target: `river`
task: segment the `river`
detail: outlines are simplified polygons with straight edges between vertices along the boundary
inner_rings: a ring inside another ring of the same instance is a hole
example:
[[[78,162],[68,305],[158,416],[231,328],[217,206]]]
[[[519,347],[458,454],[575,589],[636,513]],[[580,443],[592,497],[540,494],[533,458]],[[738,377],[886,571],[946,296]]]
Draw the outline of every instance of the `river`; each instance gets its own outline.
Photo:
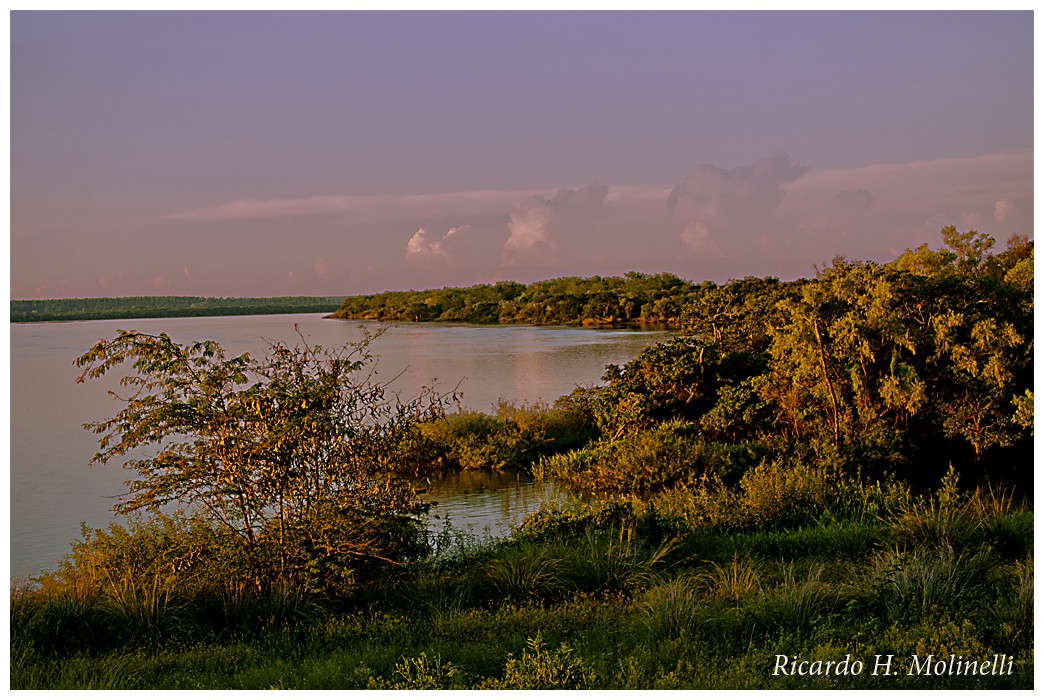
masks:
[[[87,464],[97,449],[96,436],[81,427],[85,423],[111,417],[120,406],[105,393],[115,386],[114,378],[77,384],[73,361],[101,338],[112,337],[118,329],[169,334],[177,342],[214,338],[230,353],[262,353],[268,340],[298,341],[295,324],[310,344],[331,347],[360,341],[366,332],[377,332],[384,324],[326,319],[319,314],[177,318],[20,324],[11,324],[10,578],[19,579],[52,569],[80,534],[80,523],[102,528],[111,521],[114,498],[124,491],[127,475],[115,462],[90,469]],[[432,383],[445,390],[460,387],[463,407],[486,411],[502,399],[519,403],[550,402],[579,385],[598,384],[606,364],[624,364],[649,345],[666,339],[670,332],[557,327],[403,324],[392,325],[369,348],[378,359],[378,380],[394,380],[392,387],[407,396]],[[433,512],[457,526],[495,535],[505,532],[551,493],[549,486],[515,478],[468,475],[433,484],[428,495],[439,503]]]

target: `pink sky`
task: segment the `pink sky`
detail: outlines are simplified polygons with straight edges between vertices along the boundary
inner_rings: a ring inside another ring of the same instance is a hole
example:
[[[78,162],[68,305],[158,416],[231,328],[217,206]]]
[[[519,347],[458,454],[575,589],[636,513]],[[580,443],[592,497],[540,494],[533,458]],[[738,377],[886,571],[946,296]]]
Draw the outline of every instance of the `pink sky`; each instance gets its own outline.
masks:
[[[920,243],[939,244],[938,229],[950,224],[985,231],[1003,244],[1011,234],[1033,235],[1032,13],[523,13],[219,13],[16,13],[11,21],[11,298],[177,294],[217,296],[331,295],[579,275],[669,271],[697,281],[754,275],[805,276],[836,255],[882,261]]]

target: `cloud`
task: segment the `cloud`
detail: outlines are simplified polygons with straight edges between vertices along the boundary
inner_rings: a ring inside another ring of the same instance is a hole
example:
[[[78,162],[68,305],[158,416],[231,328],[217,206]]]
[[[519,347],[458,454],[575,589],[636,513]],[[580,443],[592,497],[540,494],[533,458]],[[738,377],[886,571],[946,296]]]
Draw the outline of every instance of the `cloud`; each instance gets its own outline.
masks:
[[[1010,199],[1001,199],[996,202],[994,206],[994,217],[997,221],[1002,223],[1010,218],[1016,205]]]
[[[465,234],[469,233],[472,229],[470,225],[451,227],[443,237],[435,237],[423,228],[419,228],[408,241],[406,248],[407,257],[414,260],[421,260],[444,259],[448,257],[454,245],[460,241]]]
[[[785,194],[784,185],[802,176],[809,168],[791,164],[789,157],[784,151],[760,159],[750,165],[728,170],[709,164],[700,165],[690,173],[684,182],[673,189],[667,198],[667,207],[673,221],[680,226],[679,237],[691,250],[714,257],[729,257],[749,251],[751,244],[761,242],[772,230],[773,217]]]
[[[602,209],[610,188],[602,185],[591,185],[583,188],[559,190],[554,197],[532,196],[524,201],[512,211],[508,226],[510,235],[503,248],[502,263],[505,268],[523,264],[546,266],[557,263],[564,236],[568,236],[571,246],[579,241],[588,242],[596,234]]]
[[[459,217],[474,217],[492,214],[506,214],[520,200],[535,194],[537,190],[477,190],[472,191],[419,195],[377,195],[373,196],[353,195],[317,196],[296,198],[250,199],[237,200],[214,206],[175,212],[162,218],[167,221],[182,222],[224,222],[275,219],[297,217],[322,217],[335,219],[341,223],[379,223],[454,216]]]
[[[836,252],[860,259],[888,260],[906,249],[923,243],[938,244],[940,228],[948,225],[977,226],[1000,242],[1013,232],[1033,236],[1032,206],[1023,206],[1020,202],[1032,202],[1033,184],[1033,155],[1027,152],[901,163],[884,163],[855,168],[814,171],[786,185],[786,196],[776,214],[778,228],[787,233],[779,238],[780,245],[807,257],[830,244],[835,250],[823,254],[824,261]],[[844,206],[824,205],[832,192],[852,193],[860,190],[872,193],[873,203],[856,218],[853,206],[846,220]],[[823,237],[826,231],[809,225],[818,222],[847,224],[847,236],[829,240]]]

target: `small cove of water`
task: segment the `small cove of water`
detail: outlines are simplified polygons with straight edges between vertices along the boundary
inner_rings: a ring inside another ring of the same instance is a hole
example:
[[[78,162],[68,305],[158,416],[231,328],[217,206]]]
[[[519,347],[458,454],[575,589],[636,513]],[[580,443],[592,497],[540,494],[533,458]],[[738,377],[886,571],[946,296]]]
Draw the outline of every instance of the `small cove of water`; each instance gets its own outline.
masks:
[[[492,473],[468,471],[448,474],[423,484],[422,500],[434,504],[426,519],[429,534],[434,536],[442,532],[459,532],[479,540],[506,536],[527,516],[539,510],[545,501],[561,501],[568,498],[568,493],[552,482],[534,480],[523,475],[510,473]]]
[[[263,352],[266,338],[294,343],[298,339],[295,324],[309,343],[332,347],[360,341],[366,333],[385,327],[381,324],[324,319],[318,314],[260,316],[121,320],[11,325],[11,511],[10,544],[11,578],[18,579],[52,569],[79,535],[81,521],[92,527],[104,527],[111,521],[114,498],[126,491],[123,481],[130,476],[114,463],[90,469],[87,464],[97,450],[96,436],[81,428],[83,424],[112,416],[119,406],[106,395],[116,379],[78,384],[73,360],[102,338],[112,337],[119,328],[151,333],[167,332],[176,342],[215,338],[230,353]],[[671,333],[543,327],[400,324],[388,328],[369,349],[378,357],[378,380],[395,379],[392,388],[407,396],[432,383],[445,390],[458,386],[463,393],[462,406],[487,412],[501,399],[522,403],[549,402],[578,386],[598,383],[606,365],[626,363],[648,345],[665,340]],[[430,526],[436,531],[447,522],[478,535],[502,536],[553,492],[554,486],[503,475],[464,473],[430,484],[427,498],[437,501]]]

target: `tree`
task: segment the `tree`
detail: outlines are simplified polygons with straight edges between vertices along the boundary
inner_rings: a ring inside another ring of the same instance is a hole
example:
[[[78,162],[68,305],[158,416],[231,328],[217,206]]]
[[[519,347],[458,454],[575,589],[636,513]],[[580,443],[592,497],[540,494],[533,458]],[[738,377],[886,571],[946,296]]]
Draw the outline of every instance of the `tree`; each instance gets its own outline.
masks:
[[[322,590],[340,589],[354,582],[361,564],[398,563],[417,553],[422,535],[417,517],[426,510],[394,456],[417,422],[440,415],[448,398],[428,388],[406,402],[388,395],[387,385],[375,381],[368,349],[372,334],[357,344],[331,350],[301,342],[294,346],[272,341],[265,358],[229,357],[217,342],[207,340],[181,345],[165,334],[153,335],[119,330],[115,338],[102,340],[75,362],[83,370],[78,381],[102,376],[127,361],[135,370],[119,381],[128,393],[109,392],[125,405],[112,418],[84,426],[102,436],[92,466],[121,456],[138,477],[127,482],[130,491],[115,508],[119,513],[166,510],[185,525],[207,523],[245,553],[258,588],[282,580]]]

